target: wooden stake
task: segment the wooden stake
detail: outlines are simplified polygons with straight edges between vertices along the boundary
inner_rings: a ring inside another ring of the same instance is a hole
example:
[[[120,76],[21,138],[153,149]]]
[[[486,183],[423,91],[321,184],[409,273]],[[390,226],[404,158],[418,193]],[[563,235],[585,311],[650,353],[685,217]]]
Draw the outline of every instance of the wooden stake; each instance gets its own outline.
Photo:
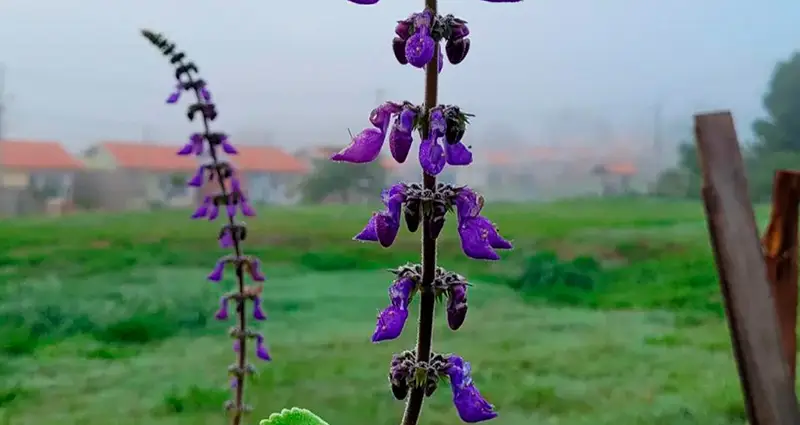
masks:
[[[783,355],[775,306],[770,291],[753,209],[749,199],[743,163],[731,112],[718,112],[694,116],[696,140],[703,177],[703,193],[707,222],[718,273],[746,407],[750,425],[797,425],[800,420],[794,388],[789,379],[789,372]]]

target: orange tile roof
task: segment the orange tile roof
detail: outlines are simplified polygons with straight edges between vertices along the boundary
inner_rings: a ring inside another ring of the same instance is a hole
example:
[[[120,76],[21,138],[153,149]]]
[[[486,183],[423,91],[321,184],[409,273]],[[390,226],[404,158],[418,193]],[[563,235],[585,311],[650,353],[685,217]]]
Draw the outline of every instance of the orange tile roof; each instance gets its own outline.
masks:
[[[634,175],[637,173],[637,168],[635,164],[631,163],[615,163],[615,164],[606,165],[605,169],[611,174],[627,176]]]
[[[188,172],[196,170],[199,163],[193,156],[177,156],[176,151],[180,148],[180,144],[169,145],[165,144],[109,141],[101,143],[102,147],[107,150],[114,159],[118,167],[124,169],[169,172]]]
[[[83,163],[72,155],[58,142],[46,141],[4,140],[0,142],[0,166],[17,169],[30,170],[59,170],[68,171],[81,169],[84,167]]]
[[[121,168],[153,171],[176,172],[187,172],[196,170],[199,163],[194,156],[181,156],[175,155],[180,145],[127,142],[102,142],[102,146],[109,151]],[[251,172],[304,173],[308,171],[308,167],[298,159],[278,148],[266,146],[236,146],[239,154],[228,158],[240,171]]]
[[[247,172],[268,172],[281,173],[304,174],[310,172],[310,167],[298,158],[276,147],[268,146],[245,146],[235,145],[240,154],[230,157],[230,160],[236,165],[239,170]]]

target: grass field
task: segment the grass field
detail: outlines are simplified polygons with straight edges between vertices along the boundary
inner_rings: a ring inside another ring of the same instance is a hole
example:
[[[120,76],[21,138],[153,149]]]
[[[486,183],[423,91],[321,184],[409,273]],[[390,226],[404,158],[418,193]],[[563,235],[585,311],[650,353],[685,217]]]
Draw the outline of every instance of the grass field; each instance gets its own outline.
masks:
[[[470,262],[461,254],[452,229],[446,230],[439,258],[442,266],[464,273],[477,284],[470,294],[471,311],[462,330],[453,334],[439,320],[435,348],[464,355],[473,363],[479,388],[501,411],[495,425],[550,424],[741,424],[744,415],[714,274],[700,204],[644,200],[574,201],[543,205],[489,205],[485,211],[518,246],[498,263]],[[190,222],[185,211],[119,215],[82,215],[59,219],[26,219],[0,222],[0,425],[57,422],[61,424],[222,424],[221,405],[227,397],[225,367],[234,360],[224,326],[211,320],[217,296],[232,284],[231,280],[215,286],[203,278],[222,251],[215,244],[216,223]],[[377,345],[369,343],[376,311],[387,303],[386,291],[391,275],[379,269],[419,259],[418,236],[404,234],[391,250],[350,241],[369,215],[369,207],[260,208],[260,217],[249,222],[248,252],[263,258],[269,280],[265,289],[265,306],[270,319],[263,327],[275,361],[264,365],[247,398],[257,407],[250,423],[284,407],[300,405],[316,412],[333,424],[396,424],[403,405],[393,400],[385,380],[391,352],[413,347],[414,332],[410,327],[400,340]],[[458,423],[444,387],[428,403],[422,422],[431,425]]]

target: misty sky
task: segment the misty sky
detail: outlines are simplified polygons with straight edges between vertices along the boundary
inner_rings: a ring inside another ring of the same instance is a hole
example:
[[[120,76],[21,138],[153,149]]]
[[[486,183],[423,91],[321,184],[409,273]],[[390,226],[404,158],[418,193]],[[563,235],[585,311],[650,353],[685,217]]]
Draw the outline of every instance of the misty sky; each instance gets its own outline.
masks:
[[[422,98],[423,71],[397,65],[390,48],[394,22],[421,8],[421,0],[382,0],[378,6],[360,7],[341,0],[0,0],[0,61],[6,66],[7,136],[58,139],[77,149],[102,139],[180,141],[191,126],[182,119],[183,111],[162,104],[172,85],[172,74],[165,60],[138,35],[138,28],[147,27],[168,33],[197,62],[216,95],[224,129],[240,137],[292,146],[347,143],[347,127],[356,131],[364,126],[377,96],[418,101]],[[471,55],[457,68],[447,64],[442,75],[442,102],[458,104],[474,114],[473,136],[542,145],[575,127],[587,127],[586,119],[572,126],[573,116],[591,117],[612,127],[616,137],[634,137],[652,127],[655,104],[662,104],[665,130],[672,133],[688,130],[693,111],[721,108],[733,109],[741,131],[749,133],[749,122],[761,114],[761,95],[776,62],[800,47],[800,2],[785,0],[756,1],[732,0],[529,0],[517,5],[494,5],[475,0],[441,0],[441,10],[468,19],[472,33]]]

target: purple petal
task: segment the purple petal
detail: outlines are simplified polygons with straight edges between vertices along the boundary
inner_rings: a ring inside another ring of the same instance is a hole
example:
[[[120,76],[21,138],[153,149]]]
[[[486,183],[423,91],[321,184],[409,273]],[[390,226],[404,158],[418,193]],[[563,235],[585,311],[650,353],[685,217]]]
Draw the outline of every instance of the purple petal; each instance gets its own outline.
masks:
[[[241,184],[240,180],[236,177],[232,177],[230,180],[231,188],[231,193],[235,193],[240,194],[242,193]]]
[[[453,144],[449,143],[444,144],[445,155],[447,164],[455,166],[463,166],[470,165],[473,161],[473,154],[462,142],[458,142]]]
[[[514,3],[521,2],[524,0],[482,0],[491,3]],[[357,2],[353,0],[349,0],[355,2]],[[377,3],[377,0],[374,1]]]
[[[175,90],[177,91],[172,92],[166,100],[167,105],[168,104],[172,104],[177,103],[181,96],[181,91],[179,90]]]
[[[486,238],[490,246],[495,249],[502,249],[507,250],[513,248],[513,245],[507,240],[502,237],[497,230],[495,225],[488,219],[482,216],[479,216],[472,219],[486,234]]]
[[[228,301],[229,301],[228,297],[223,297],[221,298],[220,299],[220,303],[219,308],[215,315],[215,319],[222,321],[223,320],[227,320],[228,318]]]
[[[364,130],[355,136],[349,145],[331,157],[332,160],[354,163],[367,163],[376,159],[379,155],[385,139],[385,134],[378,129],[372,128]]]
[[[442,172],[445,166],[446,162],[443,148],[438,141],[427,139],[421,142],[419,150],[419,156],[420,164],[424,171],[431,176],[435,176]]]
[[[442,52],[441,49],[436,49],[438,50],[437,73],[441,73],[443,68],[444,62],[444,57]]]
[[[251,279],[255,281],[260,282],[265,281],[266,278],[261,269],[261,262],[257,259],[252,259],[248,268]]]
[[[385,134],[391,121],[392,116],[400,111],[401,105],[391,102],[385,102],[385,103],[372,110],[369,119],[372,125],[384,134]]]
[[[239,339],[235,339],[233,343],[233,351],[238,353],[240,351],[241,347],[241,342]]]
[[[489,231],[484,222],[472,218],[463,221],[459,224],[458,229],[459,236],[461,240],[461,246],[464,253],[469,257],[474,259],[493,260],[501,259],[491,246],[488,239]]]
[[[256,214],[255,210],[252,208],[248,202],[240,200],[239,205],[241,211],[244,216],[251,217],[255,216]]]
[[[221,144],[221,145],[223,152],[229,155],[234,155],[239,154],[237,150],[231,143],[227,141],[227,138],[224,138]]]
[[[206,88],[208,87],[203,86],[200,90],[201,97],[202,97],[204,101],[209,102],[210,102],[212,97],[210,91]]]
[[[406,198],[405,190],[407,186],[403,183],[398,183],[382,191],[381,196],[381,200],[393,219],[399,223],[403,203],[405,202]]]
[[[379,212],[375,217],[375,228],[378,240],[379,243],[384,247],[390,247],[394,242],[399,231],[399,221],[394,219],[389,211]]]
[[[456,41],[462,39],[466,37],[471,33],[467,25],[463,23],[459,23],[461,24],[451,25],[451,31],[450,40]]]
[[[404,41],[408,39],[411,35],[411,27],[412,21],[410,18],[397,22],[395,29],[395,33],[398,37]]]
[[[448,326],[453,330],[458,330],[463,324],[465,320],[468,308],[466,297],[466,285],[457,285],[452,287],[448,297],[448,302],[446,311],[447,315]]]
[[[373,5],[378,3],[380,1],[378,0],[347,0],[350,1],[352,3],[360,5]]]
[[[463,422],[470,423],[476,423],[492,419],[498,416],[497,412],[494,410],[494,406],[483,398],[478,390],[473,384],[454,394],[453,401],[459,416]]]
[[[408,132],[412,132],[414,127],[414,122],[418,114],[418,112],[413,108],[406,106],[401,111],[398,118],[397,123],[401,130]]]
[[[188,186],[197,187],[201,187],[204,182],[205,173],[206,167],[202,166],[197,169],[197,170],[191,179],[187,182]]]
[[[261,300],[260,297],[255,297],[253,300],[253,316],[255,320],[261,321],[266,320],[266,316],[263,311],[261,304]]]
[[[459,223],[465,219],[478,217],[482,210],[484,203],[484,198],[478,193],[467,187],[463,187],[459,191],[454,201],[458,214],[458,219]]]
[[[429,126],[430,124],[429,133],[429,138],[433,139],[438,138],[444,136],[447,130],[447,123],[441,108],[437,107],[431,110],[429,116]]]
[[[196,219],[204,217],[208,214],[211,203],[211,196],[205,196],[201,204],[197,208],[191,216],[192,219]]]
[[[457,393],[473,383],[470,375],[471,371],[470,364],[464,360],[461,356],[455,355],[451,355],[447,357],[448,369],[447,367],[447,372],[450,382],[451,388],[454,394]]]
[[[402,309],[407,309],[412,295],[417,285],[413,279],[409,278],[402,278],[395,281],[389,288],[389,295],[392,306]]]
[[[378,242],[378,237],[376,231],[376,217],[378,213],[374,213],[372,217],[369,220],[366,226],[352,239],[365,242]]]
[[[389,134],[389,142],[390,152],[393,158],[399,163],[404,163],[409,155],[411,147],[413,143],[413,137],[411,132],[402,131],[396,123],[391,130]]]
[[[392,48],[395,58],[399,64],[404,65],[408,64],[408,60],[407,60],[405,52],[406,44],[406,40],[398,37],[394,37],[392,41]]]
[[[408,309],[401,309],[395,306],[390,306],[380,312],[377,319],[376,327],[371,340],[376,343],[382,341],[395,339],[401,334],[406,321],[408,317]]]
[[[257,338],[256,349],[256,353],[257,357],[265,361],[270,361],[271,357],[268,352],[265,346],[264,341],[264,337],[259,334]]]
[[[177,155],[184,156],[189,155],[193,153],[195,149],[194,145],[190,142],[184,145],[181,149],[176,152]]]
[[[233,246],[234,245],[234,241],[231,233],[229,230],[225,230],[219,239],[219,246],[222,248],[229,248]]]
[[[226,260],[221,260],[216,263],[214,268],[210,274],[206,277],[209,281],[218,282],[222,279],[224,271],[226,264]]]
[[[227,204],[226,207],[227,216],[232,218],[235,217],[236,213],[236,205],[232,204]]]
[[[436,41],[429,35],[429,29],[425,27],[419,29],[417,33],[413,35],[407,40],[405,48],[405,53],[408,63],[417,68],[422,68],[430,62],[434,57]]]
[[[218,217],[219,213],[219,208],[217,205],[213,204],[209,207],[209,211],[207,219],[210,221],[212,221]]]
[[[456,65],[460,64],[466,57],[469,51],[471,43],[469,38],[463,38],[465,39],[453,40],[446,42],[445,46],[445,50],[448,60],[451,64]]]

